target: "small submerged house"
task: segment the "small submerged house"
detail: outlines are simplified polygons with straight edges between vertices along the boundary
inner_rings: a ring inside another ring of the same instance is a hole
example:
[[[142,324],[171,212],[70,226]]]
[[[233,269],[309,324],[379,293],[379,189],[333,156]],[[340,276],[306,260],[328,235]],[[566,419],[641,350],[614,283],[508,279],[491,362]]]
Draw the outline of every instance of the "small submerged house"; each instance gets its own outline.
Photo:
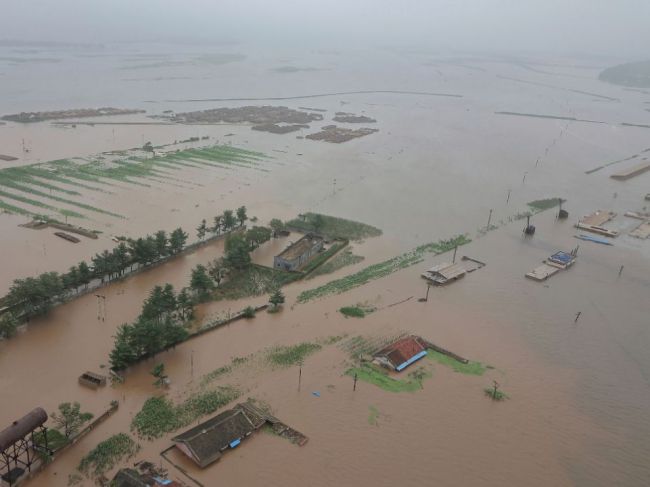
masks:
[[[267,412],[262,410],[251,402],[247,401],[236,406],[173,438],[174,446],[197,464],[199,467],[203,468],[220,459],[226,450],[236,448],[243,441],[267,423],[275,434],[286,439],[299,446],[305,445],[308,439],[305,435],[285,424]]]
[[[443,263],[432,267],[420,275],[435,285],[444,285],[463,277],[468,273],[472,272],[485,266],[485,263],[463,256],[460,262],[456,263]]]
[[[414,336],[408,336],[397,341],[376,352],[373,357],[375,362],[397,372],[401,371],[426,355],[428,346],[420,337]]]
[[[287,271],[297,271],[311,260],[317,254],[323,249],[324,239],[317,235],[311,233],[304,236],[288,247],[281,253],[274,257],[274,268]]]
[[[266,419],[249,408],[240,404],[173,438],[172,440],[177,448],[202,468],[220,459],[225,450],[236,447],[246,438],[265,424]]]

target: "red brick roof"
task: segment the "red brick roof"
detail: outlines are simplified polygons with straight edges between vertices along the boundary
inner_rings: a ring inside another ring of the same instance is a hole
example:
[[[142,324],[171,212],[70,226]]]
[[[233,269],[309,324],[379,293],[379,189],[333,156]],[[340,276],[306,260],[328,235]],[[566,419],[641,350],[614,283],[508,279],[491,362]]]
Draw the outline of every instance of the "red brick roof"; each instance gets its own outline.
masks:
[[[410,336],[399,340],[379,351],[376,355],[381,356],[385,356],[394,367],[397,367],[419,353],[426,349],[415,336]]]

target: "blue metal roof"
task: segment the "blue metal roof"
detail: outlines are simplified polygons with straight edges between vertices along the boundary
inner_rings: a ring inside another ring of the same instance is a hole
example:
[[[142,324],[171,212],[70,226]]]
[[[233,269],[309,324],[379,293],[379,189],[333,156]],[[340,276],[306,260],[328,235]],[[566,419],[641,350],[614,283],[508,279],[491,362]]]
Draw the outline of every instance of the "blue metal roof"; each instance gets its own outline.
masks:
[[[427,355],[427,350],[424,350],[415,355],[405,362],[396,367],[396,371],[400,371],[407,367],[416,361]]]

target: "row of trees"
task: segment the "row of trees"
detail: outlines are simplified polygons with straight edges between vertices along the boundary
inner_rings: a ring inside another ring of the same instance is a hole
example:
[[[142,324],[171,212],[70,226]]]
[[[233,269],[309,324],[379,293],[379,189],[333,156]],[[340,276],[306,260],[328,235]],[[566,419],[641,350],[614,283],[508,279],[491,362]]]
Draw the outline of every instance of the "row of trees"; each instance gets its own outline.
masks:
[[[134,323],[121,325],[118,329],[115,339],[114,347],[109,356],[110,365],[113,370],[121,370],[133,364],[146,357],[152,357],[157,353],[167,349],[186,339],[189,334],[184,325],[192,316],[194,301],[188,289],[184,288],[177,294],[170,283],[163,286],[157,286],[152,289],[148,298],[144,301],[141,313]]]
[[[234,212],[231,210],[226,210],[220,215],[215,216],[213,220],[213,225],[210,227],[205,219],[203,219],[197,229],[197,238],[201,241],[205,238],[208,233],[215,235],[226,233],[236,228],[238,223],[241,228],[248,219],[246,206],[241,206]]]
[[[150,357],[186,339],[188,334],[184,324],[192,317],[195,304],[207,299],[228,273],[243,271],[251,265],[250,252],[257,247],[271,238],[272,231],[268,228],[255,226],[244,233],[238,233],[228,236],[225,242],[225,256],[215,259],[207,265],[199,264],[192,270],[189,286],[176,293],[171,283],[154,287],[143,304],[141,314],[133,324],[124,324],[118,329],[113,350],[110,354],[111,369],[120,370],[146,357]],[[274,310],[284,302],[284,295],[278,290],[269,297]]]
[[[8,337],[14,333],[16,325],[33,317],[44,314],[58,301],[62,300],[71,294],[79,292],[81,287],[87,288],[93,279],[100,279],[102,283],[123,275],[127,271],[132,271],[135,265],[144,266],[179,253],[185,247],[188,236],[180,227],[169,234],[162,230],[143,238],[131,239],[120,243],[111,251],[106,250],[92,257],[90,265],[84,261],[72,267],[65,273],[49,272],[43,273],[38,276],[15,280],[2,302],[10,311],[4,313],[0,319],[0,337]]]

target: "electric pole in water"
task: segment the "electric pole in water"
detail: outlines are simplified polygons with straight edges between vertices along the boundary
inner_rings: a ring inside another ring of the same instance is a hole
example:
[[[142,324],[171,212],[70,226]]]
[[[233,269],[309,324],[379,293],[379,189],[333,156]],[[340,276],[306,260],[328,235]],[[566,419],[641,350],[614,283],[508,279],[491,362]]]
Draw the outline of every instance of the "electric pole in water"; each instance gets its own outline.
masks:
[[[301,389],[301,384],[302,366],[302,362],[300,362],[299,365],[299,370],[298,387],[298,391],[302,390]]]
[[[355,372],[354,376],[353,391],[356,391],[356,387],[358,376],[357,372],[356,374]]]

